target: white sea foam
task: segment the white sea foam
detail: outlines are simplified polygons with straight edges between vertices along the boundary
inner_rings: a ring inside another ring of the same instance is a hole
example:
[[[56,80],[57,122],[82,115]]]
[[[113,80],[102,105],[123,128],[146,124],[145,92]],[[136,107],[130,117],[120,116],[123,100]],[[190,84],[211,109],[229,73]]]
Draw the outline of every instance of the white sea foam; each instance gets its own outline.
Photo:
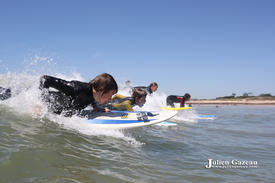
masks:
[[[28,68],[20,73],[11,72],[7,72],[0,75],[0,86],[11,89],[12,93],[12,97],[6,100],[0,102],[2,104],[10,108],[17,113],[30,115],[34,118],[37,118],[39,122],[43,122],[43,118],[49,119],[51,121],[58,124],[63,128],[76,131],[86,135],[99,136],[108,136],[116,138],[121,139],[135,146],[139,146],[143,144],[132,137],[125,135],[123,131],[115,130],[110,130],[95,128],[88,124],[84,122],[84,119],[76,116],[70,118],[59,115],[52,114],[47,111],[47,107],[41,100],[41,92],[39,89],[39,82],[40,76],[45,73],[36,70],[31,67],[36,66],[42,62],[51,65],[53,60],[47,57],[40,57],[36,56],[30,60],[29,65],[25,67]],[[74,72],[70,74],[57,73],[52,75],[67,80],[75,80],[86,81],[78,72]],[[34,111],[37,106],[40,106],[41,110],[41,115],[38,116]]]
[[[47,116],[47,118],[54,122],[58,124],[63,128],[70,130],[76,131],[86,135],[95,136],[107,136],[119,139],[121,139],[135,146],[140,146],[144,144],[134,139],[133,137],[127,136],[122,132],[124,131],[117,130],[96,128],[84,121],[86,120],[77,116],[67,117],[66,117],[59,115],[52,114],[48,113]]]
[[[7,72],[3,74],[0,74],[0,86],[11,89],[12,93],[12,97],[9,99],[4,101],[0,101],[3,104],[11,108],[19,113],[25,113],[32,116],[35,118],[38,116],[34,113],[34,109],[38,106],[41,106],[41,114],[39,118],[43,118],[45,117],[67,129],[74,130],[87,135],[102,135],[109,136],[122,139],[132,144],[139,145],[143,144],[131,137],[125,136],[122,131],[112,130],[95,129],[83,121],[83,119],[75,116],[71,118],[55,115],[51,114],[47,112],[47,107],[43,103],[40,97],[42,92],[38,89],[39,85],[39,77],[45,73],[48,73],[57,77],[67,80],[76,80],[85,81],[85,80],[80,73],[74,72],[70,74],[57,73],[53,74],[47,70],[45,72],[45,68],[49,69],[55,64],[54,59],[50,57],[41,57],[36,55],[32,57],[29,61],[25,60],[26,65],[24,70],[20,73],[10,72],[6,69]],[[167,95],[158,91],[149,96],[148,94],[146,104],[142,108],[136,107],[133,108],[136,110],[161,111],[161,107],[166,106],[166,99]],[[179,112],[173,119],[178,122],[186,121],[187,122],[196,122],[196,113],[192,110]],[[123,84],[119,84],[119,89],[118,93],[127,96],[131,95],[132,88]]]

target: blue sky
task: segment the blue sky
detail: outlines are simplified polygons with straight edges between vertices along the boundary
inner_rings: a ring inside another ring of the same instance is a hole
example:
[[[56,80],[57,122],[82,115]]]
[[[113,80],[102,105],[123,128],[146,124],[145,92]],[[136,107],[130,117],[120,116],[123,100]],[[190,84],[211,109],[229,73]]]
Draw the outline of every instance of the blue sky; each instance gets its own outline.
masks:
[[[193,98],[213,98],[234,93],[241,95],[245,92],[251,92],[256,95],[263,93],[271,93],[275,96],[275,87],[274,83],[275,73],[275,1],[271,0],[161,0],[100,0],[96,1],[90,0],[46,0],[0,0],[0,60],[11,72],[21,72],[24,62],[35,55],[52,58],[56,64],[52,73],[70,73],[74,71],[78,72],[88,81],[98,74],[105,72],[112,74],[119,83],[129,79],[137,85],[147,85],[153,81],[159,82],[159,90],[168,94],[175,94],[182,95],[186,92],[190,93]],[[0,68],[0,73],[5,73],[5,70]]]

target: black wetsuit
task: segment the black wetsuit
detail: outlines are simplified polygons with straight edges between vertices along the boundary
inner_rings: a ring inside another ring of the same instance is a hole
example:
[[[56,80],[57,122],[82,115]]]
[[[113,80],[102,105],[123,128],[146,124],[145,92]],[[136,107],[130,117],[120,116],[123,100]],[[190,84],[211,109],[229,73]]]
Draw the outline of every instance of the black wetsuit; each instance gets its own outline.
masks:
[[[180,107],[184,107],[185,101],[186,100],[184,96],[170,95],[169,95],[166,100],[167,106],[175,107],[174,103],[180,103]]]
[[[136,86],[138,87],[134,87],[133,90],[136,89],[141,89],[147,92],[147,94],[152,94],[153,93],[150,87],[148,86],[149,87],[141,86]]]
[[[41,77],[40,82],[40,87],[39,87],[42,91],[42,100],[47,103],[50,111],[58,114],[62,114],[66,116],[71,116],[75,114],[78,114],[85,108],[89,105],[95,106],[96,104],[93,94],[92,86],[88,83],[77,81],[68,81],[46,75]],[[53,88],[58,91],[50,91],[49,88]]]
[[[0,87],[0,100],[5,100],[11,97],[11,90],[9,89],[5,89],[7,88]]]

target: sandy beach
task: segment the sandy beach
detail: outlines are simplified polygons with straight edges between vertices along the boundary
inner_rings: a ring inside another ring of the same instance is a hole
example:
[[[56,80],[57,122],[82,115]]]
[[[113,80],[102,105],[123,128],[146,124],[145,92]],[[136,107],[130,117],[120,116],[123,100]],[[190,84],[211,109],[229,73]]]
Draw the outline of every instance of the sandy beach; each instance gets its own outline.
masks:
[[[191,100],[186,103],[191,104],[200,104],[204,105],[205,104],[222,105],[275,105],[275,100],[258,100],[240,99],[234,100]]]

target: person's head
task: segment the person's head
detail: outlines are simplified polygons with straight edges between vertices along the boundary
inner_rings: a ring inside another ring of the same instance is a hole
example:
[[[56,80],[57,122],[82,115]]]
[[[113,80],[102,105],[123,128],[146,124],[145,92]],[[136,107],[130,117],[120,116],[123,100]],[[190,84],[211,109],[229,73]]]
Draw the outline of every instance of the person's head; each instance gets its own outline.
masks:
[[[184,95],[185,101],[189,101],[191,97],[192,96],[188,93],[184,93],[186,94]]]
[[[156,82],[152,82],[149,86],[149,87],[153,93],[154,92],[158,89],[158,84]]]
[[[125,83],[125,84],[128,88],[131,84],[131,81],[129,80],[128,79]]]
[[[112,95],[114,95],[118,90],[118,86],[116,82],[113,77],[110,74],[104,73],[97,76],[92,80],[91,79],[90,84],[92,87],[93,91],[93,95],[95,99],[99,104],[103,104],[111,100]]]
[[[147,92],[141,89],[137,88],[135,89],[134,90],[132,94],[132,98],[134,99],[135,103],[136,104],[140,107],[141,107],[145,104],[146,100]]]

